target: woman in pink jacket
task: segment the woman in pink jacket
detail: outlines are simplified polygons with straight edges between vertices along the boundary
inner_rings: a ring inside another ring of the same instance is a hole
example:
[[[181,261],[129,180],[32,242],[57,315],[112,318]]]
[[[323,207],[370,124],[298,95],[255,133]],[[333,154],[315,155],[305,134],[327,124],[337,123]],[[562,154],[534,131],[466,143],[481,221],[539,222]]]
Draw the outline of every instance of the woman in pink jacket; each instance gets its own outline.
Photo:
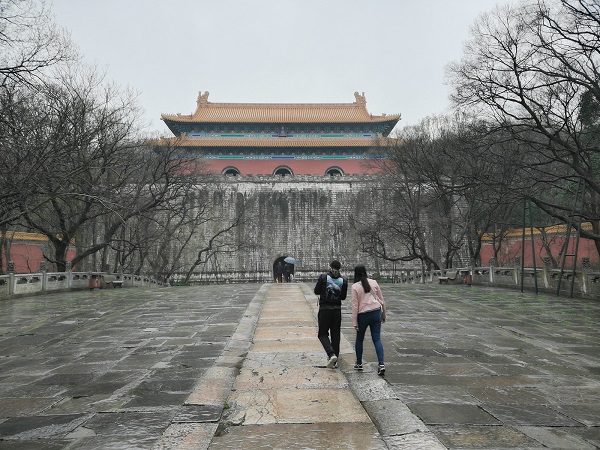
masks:
[[[367,277],[366,269],[364,265],[356,265],[354,272],[354,283],[352,286],[352,320],[354,328],[357,332],[355,345],[356,359],[355,370],[359,371],[363,370],[362,360],[363,348],[363,343],[367,327],[371,328],[370,329],[378,360],[378,375],[384,376],[385,372],[384,357],[384,351],[380,336],[382,323],[385,323],[386,319],[385,302],[378,283],[374,280]]]

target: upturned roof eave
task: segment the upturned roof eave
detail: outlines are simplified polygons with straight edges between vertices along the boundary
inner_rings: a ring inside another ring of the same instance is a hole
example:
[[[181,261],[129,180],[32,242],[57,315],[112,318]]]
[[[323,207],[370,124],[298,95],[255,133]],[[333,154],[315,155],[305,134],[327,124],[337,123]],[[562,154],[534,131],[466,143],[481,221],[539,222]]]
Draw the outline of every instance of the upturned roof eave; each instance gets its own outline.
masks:
[[[315,148],[338,147],[372,148],[386,143],[389,140],[385,138],[373,138],[369,139],[319,138],[254,138],[250,139],[242,138],[195,138],[191,139],[179,138],[163,138],[163,143],[169,143],[181,147],[190,147],[203,148],[218,147],[271,148],[283,147],[288,148]]]
[[[200,123],[204,124],[215,123],[236,123],[240,124],[244,123],[253,124],[259,123],[294,124],[333,124],[388,123],[395,125],[401,118],[400,114],[380,116],[369,115],[365,117],[333,117],[329,118],[317,117],[298,117],[298,118],[266,116],[224,116],[216,118],[214,117],[209,118],[200,116],[188,115],[177,115],[161,114],[161,118],[165,123],[169,122],[178,123]]]

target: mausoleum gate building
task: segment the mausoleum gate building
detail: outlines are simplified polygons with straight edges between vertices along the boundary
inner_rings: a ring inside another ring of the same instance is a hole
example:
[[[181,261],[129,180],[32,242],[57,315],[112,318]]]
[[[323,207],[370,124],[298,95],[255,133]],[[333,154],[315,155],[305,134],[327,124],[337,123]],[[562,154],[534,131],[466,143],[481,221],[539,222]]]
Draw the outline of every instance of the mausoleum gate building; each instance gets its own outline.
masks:
[[[177,145],[195,155],[201,155],[211,172],[229,175],[359,175],[372,173],[365,163],[369,152],[377,140],[387,137],[399,120],[401,115],[371,115],[366,108],[366,97],[356,92],[354,103],[311,104],[223,103],[213,103],[208,100],[209,92],[199,93],[196,111],[191,115],[173,114],[162,114],[162,119],[174,135],[179,139]]]
[[[202,169],[220,175],[219,211],[224,221],[229,219],[241,201],[254,205],[245,224],[236,230],[236,238],[251,245],[252,250],[238,252],[234,255],[215,255],[219,260],[205,265],[191,280],[209,281],[216,276],[221,278],[255,279],[257,272],[270,279],[274,264],[288,256],[296,258],[296,274],[309,280],[325,269],[332,258],[339,259],[347,272],[358,262],[367,263],[372,270],[385,270],[377,262],[366,259],[354,237],[347,220],[371,202],[381,201],[373,196],[373,185],[378,179],[375,166],[368,160],[377,157],[371,150],[386,139],[399,120],[401,115],[372,115],[367,111],[365,94],[355,93],[353,103],[315,104],[214,103],[208,100],[209,92],[199,93],[196,111],[191,114],[162,114],[161,118],[175,136],[168,141],[188,154],[190,161],[202,161]],[[221,272],[216,274],[214,267],[218,267]],[[198,230],[200,236],[205,230]]]

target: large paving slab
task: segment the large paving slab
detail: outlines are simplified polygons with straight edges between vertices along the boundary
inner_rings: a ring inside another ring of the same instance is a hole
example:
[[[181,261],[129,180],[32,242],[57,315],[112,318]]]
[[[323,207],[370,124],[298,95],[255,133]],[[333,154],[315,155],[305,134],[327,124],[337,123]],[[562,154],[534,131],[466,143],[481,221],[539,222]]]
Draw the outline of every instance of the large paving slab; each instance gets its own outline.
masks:
[[[214,438],[210,445],[210,450],[255,449],[321,449],[340,450],[357,449],[384,450],[390,448],[378,436],[376,429],[369,423],[313,423],[309,424],[292,424],[250,425],[242,427],[235,427],[229,431],[227,435],[222,438]],[[412,450],[418,450],[414,446]]]

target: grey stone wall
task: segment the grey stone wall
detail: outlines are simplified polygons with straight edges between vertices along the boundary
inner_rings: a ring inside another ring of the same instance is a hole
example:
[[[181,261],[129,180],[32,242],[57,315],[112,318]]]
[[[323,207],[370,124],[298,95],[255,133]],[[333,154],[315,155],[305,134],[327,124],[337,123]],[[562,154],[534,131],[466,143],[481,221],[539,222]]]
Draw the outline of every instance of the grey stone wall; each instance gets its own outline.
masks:
[[[358,216],[363,208],[367,211],[378,209],[372,207],[381,201],[374,187],[378,181],[371,177],[321,177],[299,176],[287,177],[255,176],[251,177],[225,177],[221,179],[221,188],[212,194],[212,204],[219,217],[230,220],[243,201],[250,206],[246,222],[235,231],[236,239],[247,244],[247,248],[232,255],[219,255],[216,261],[201,267],[199,271],[245,272],[250,271],[269,272],[275,260],[282,256],[294,256],[297,260],[296,270],[303,272],[319,272],[326,269],[331,258],[341,260],[344,273],[351,276],[354,265],[361,263],[366,265],[369,272],[392,272],[392,264],[367,258],[361,251],[359,245],[348,224],[350,216]],[[207,224],[199,235],[207,235],[210,231],[207,227],[213,225]],[[189,258],[194,258],[195,253],[190,253]]]

